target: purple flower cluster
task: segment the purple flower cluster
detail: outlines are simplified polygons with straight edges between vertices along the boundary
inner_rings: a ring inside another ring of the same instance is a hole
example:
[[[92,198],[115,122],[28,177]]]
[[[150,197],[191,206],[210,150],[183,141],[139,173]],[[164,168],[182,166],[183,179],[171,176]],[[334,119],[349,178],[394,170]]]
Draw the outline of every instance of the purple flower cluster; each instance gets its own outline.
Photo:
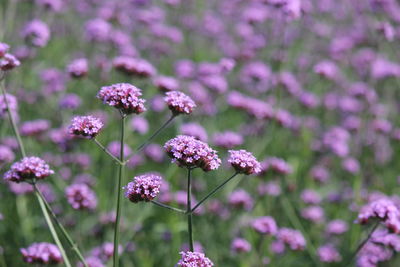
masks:
[[[213,262],[202,253],[198,252],[192,252],[189,251],[185,252],[180,252],[182,258],[178,261],[177,265],[180,267],[210,267],[214,266]]]
[[[133,181],[127,184],[128,185],[122,188],[125,190],[125,196],[131,201],[135,203],[142,201],[146,201],[147,202],[153,200],[159,194],[162,181],[162,177],[156,174],[150,173],[138,176],[134,177]]]
[[[104,102],[104,103],[114,107],[118,109],[125,114],[130,114],[132,113],[139,114],[147,110],[144,106],[145,100],[140,98],[142,94],[140,89],[130,84],[126,83],[118,83],[108,86],[103,86],[96,96]]]
[[[177,163],[178,165],[183,167],[194,168],[198,167],[205,171],[215,170],[221,165],[221,161],[218,157],[217,152],[209,147],[207,144],[190,136],[180,135],[168,141],[167,141],[164,147],[168,155],[172,158],[172,162]]]
[[[177,91],[179,88],[179,82],[175,78],[166,76],[160,76],[156,78],[155,77],[154,84],[160,91],[164,92],[173,91]]]
[[[275,221],[272,217],[268,216],[262,216],[264,217],[259,217],[255,219],[251,222],[251,227],[255,230],[261,234],[268,235],[274,235],[277,233],[278,229],[278,228]]]
[[[303,250],[306,246],[306,241],[302,233],[296,230],[288,228],[280,228],[277,234],[277,237],[278,241],[283,243],[284,244],[288,245],[291,250]]]
[[[184,135],[192,136],[201,141],[206,142],[207,142],[208,138],[207,132],[200,124],[194,123],[187,123],[181,125],[180,130],[181,134]]]
[[[16,113],[18,109],[18,104],[17,100],[13,95],[5,93],[5,98],[3,94],[0,95],[0,118],[4,118],[7,114],[7,104],[8,103],[9,110],[13,113]],[[7,101],[7,103],[5,102]]]
[[[87,75],[89,68],[88,60],[85,58],[80,58],[72,61],[67,67],[67,71],[72,78],[81,78]]]
[[[260,173],[261,171],[261,166],[260,164],[254,156],[249,152],[245,150],[229,150],[230,156],[228,160],[228,161],[238,173],[243,173],[247,175]]]
[[[40,243],[35,243],[31,244],[28,248],[24,248],[20,249],[23,257],[24,262],[32,264],[55,264],[62,263],[63,261],[61,253],[57,246],[50,243],[42,242]]]
[[[129,75],[133,75],[144,78],[153,76],[157,73],[156,72],[155,68],[147,61],[143,59],[135,58],[124,56],[119,56],[121,57],[117,57],[113,60],[113,64],[114,68],[125,73]]]
[[[42,134],[50,128],[50,122],[47,120],[41,119],[37,119],[39,120],[27,121],[21,124],[20,129],[20,131],[21,135],[26,136],[33,136]]]
[[[103,126],[103,124],[99,119],[92,116],[78,116],[73,118],[69,127],[69,133],[73,135],[86,137],[87,138],[93,138],[97,136],[101,130]]]
[[[68,201],[72,208],[79,210],[93,210],[95,209],[97,205],[97,201],[96,194],[92,191],[88,185],[84,184],[72,184],[65,189],[65,194]]]
[[[10,48],[8,44],[0,42],[0,70],[5,72],[19,66],[20,65],[20,61],[13,55],[9,53],[7,53],[9,49]]]
[[[171,91],[166,93],[166,95],[164,99],[167,104],[169,109],[171,110],[174,115],[185,114],[190,114],[196,106],[195,102],[188,96],[185,94],[181,92],[177,91]]]
[[[383,222],[389,230],[396,233],[400,233],[400,212],[397,206],[389,199],[385,198],[381,198],[366,204],[360,211],[357,220],[357,222],[361,224],[365,224],[369,222],[371,218],[376,218]]]
[[[329,245],[325,245],[318,248],[317,253],[320,260],[322,262],[330,263],[335,262],[340,262],[341,260],[341,256],[337,250],[336,248],[331,245],[327,244]]]
[[[240,134],[230,131],[225,131],[227,132],[223,132],[214,134],[213,139],[213,143],[217,146],[222,147],[227,149],[231,149],[235,147],[236,146],[242,145],[244,141],[242,136]]]
[[[48,26],[43,21],[35,19],[35,20],[30,21],[24,28],[22,32],[22,37],[26,39],[31,45],[39,47],[43,47],[46,46],[50,38],[50,30]]]
[[[236,253],[242,253],[251,251],[252,246],[251,245],[248,241],[242,238],[235,238],[232,242],[231,246],[231,250],[235,252]]]
[[[9,181],[18,182],[16,183],[22,182],[26,180],[37,179],[43,179],[54,173],[54,171],[50,169],[49,165],[46,164],[46,162],[38,157],[26,157],[21,160],[16,162],[12,165],[9,171],[4,174],[4,180]]]

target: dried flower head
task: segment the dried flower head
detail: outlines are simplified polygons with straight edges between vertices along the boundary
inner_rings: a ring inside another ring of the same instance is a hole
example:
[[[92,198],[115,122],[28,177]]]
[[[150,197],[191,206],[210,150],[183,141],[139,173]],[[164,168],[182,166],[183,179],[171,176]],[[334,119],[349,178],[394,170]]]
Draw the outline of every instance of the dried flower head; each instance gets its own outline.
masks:
[[[101,130],[103,126],[103,124],[100,119],[96,118],[92,116],[78,116],[73,118],[69,127],[69,133],[73,135],[81,136],[89,138],[93,138],[97,136]]]
[[[167,141],[164,147],[168,155],[172,158],[172,162],[176,163],[180,166],[191,168],[195,168],[197,167],[203,169],[204,171],[208,171],[217,169],[220,165],[221,161],[218,157],[217,152],[209,147],[207,144],[190,136],[180,135],[168,141]]]
[[[188,96],[185,94],[181,92],[177,91],[171,91],[166,93],[166,95],[164,99],[170,109],[174,115],[185,114],[190,114],[196,106],[195,102]]]
[[[261,166],[260,164],[254,156],[249,152],[245,150],[229,150],[230,156],[228,160],[228,161],[234,168],[238,173],[243,173],[248,175],[261,172]]]
[[[46,162],[38,157],[24,157],[21,161],[16,162],[12,165],[10,170],[5,173],[4,178],[7,181],[12,181],[18,183],[30,179],[43,179],[54,173],[54,171],[50,169],[49,165],[46,164]]]
[[[156,174],[150,173],[138,176],[134,177],[133,181],[129,183],[123,188],[125,191],[125,196],[131,201],[135,203],[142,201],[146,201],[147,202],[152,200],[157,196],[160,191],[162,177]]]
[[[145,99],[140,98],[142,94],[140,89],[130,84],[126,83],[119,83],[108,86],[103,86],[96,96],[103,101],[103,103],[107,104],[114,107],[118,109],[122,112],[127,115],[132,113],[139,114],[145,111],[147,109],[144,107]]]

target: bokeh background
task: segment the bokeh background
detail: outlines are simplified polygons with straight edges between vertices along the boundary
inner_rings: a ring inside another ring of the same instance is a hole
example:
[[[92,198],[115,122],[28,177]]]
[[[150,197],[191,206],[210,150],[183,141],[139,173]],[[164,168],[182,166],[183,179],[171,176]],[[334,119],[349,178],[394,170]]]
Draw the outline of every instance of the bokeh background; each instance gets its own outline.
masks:
[[[72,138],[65,131],[73,115],[93,114],[101,118],[106,126],[98,138],[106,146],[119,138],[119,114],[95,97],[102,86],[120,82],[128,82],[142,89],[148,111],[140,115],[133,115],[128,118],[126,140],[131,152],[123,184],[145,172],[159,172],[168,184],[160,193],[166,202],[183,209],[187,172],[170,162],[162,147],[166,141],[182,133],[196,136],[217,150],[224,163],[218,170],[205,173],[200,170],[194,170],[194,196],[198,200],[234,172],[226,161],[228,148],[220,142],[232,139],[215,135],[228,130],[237,134],[232,148],[250,150],[262,164],[263,172],[259,176],[238,176],[202,208],[194,218],[194,238],[216,266],[244,267],[253,266],[355,266],[398,266],[400,262],[394,247],[381,245],[390,256],[386,257],[375,250],[360,253],[353,263],[345,265],[357,246],[366,236],[370,227],[354,223],[361,207],[373,199],[387,197],[398,203],[399,148],[400,133],[398,112],[400,66],[398,49],[400,34],[400,2],[393,0],[218,0],[3,0],[0,4],[0,41],[11,45],[10,51],[22,62],[19,67],[8,73],[4,82],[6,90],[18,99],[18,109],[14,110],[28,154],[43,157],[56,172],[41,184],[42,190],[61,220],[87,256],[113,238],[113,215],[118,167],[92,141]],[[133,204],[124,198],[121,240],[121,266],[174,266],[187,239],[186,216],[146,203]],[[29,184],[0,183],[0,265],[5,266],[24,266],[19,249],[35,242],[52,241]],[[163,86],[183,91],[194,99],[198,106],[192,115],[178,117],[139,154],[132,152],[171,116],[163,101]],[[259,216],[272,216],[279,227],[293,228],[301,232],[307,242],[305,249],[294,251],[287,247],[283,252],[273,246],[276,237],[257,233],[250,223]],[[67,186],[77,182],[89,184],[96,194],[98,203],[94,211],[75,210],[68,204],[64,191]],[[16,161],[20,157],[6,112],[0,109],[0,173],[7,171],[13,161],[3,155],[11,150]],[[241,252],[232,248],[232,241],[240,237],[252,245],[249,251]],[[339,255],[327,263],[319,248],[326,245],[335,249]],[[380,259],[368,265],[360,264],[360,257],[375,256]],[[87,60],[88,69],[75,62],[76,58]],[[343,231],[332,231],[332,221],[339,224]],[[76,69],[85,71],[81,78],[73,77]],[[104,264],[112,264],[105,255]]]

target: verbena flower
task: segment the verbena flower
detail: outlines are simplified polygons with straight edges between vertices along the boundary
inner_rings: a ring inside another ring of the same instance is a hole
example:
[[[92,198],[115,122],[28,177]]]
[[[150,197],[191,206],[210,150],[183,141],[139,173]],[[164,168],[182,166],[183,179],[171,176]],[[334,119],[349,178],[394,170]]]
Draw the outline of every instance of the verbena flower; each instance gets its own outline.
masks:
[[[162,177],[156,174],[149,173],[138,176],[134,177],[133,181],[127,184],[128,185],[122,188],[125,190],[125,196],[131,201],[135,203],[142,201],[146,201],[147,202],[153,200],[159,194],[162,180]]]
[[[230,131],[225,131],[227,132],[223,132],[214,134],[213,139],[214,144],[217,146],[229,149],[231,149],[236,146],[244,144],[243,143],[243,138],[240,134]]]
[[[242,238],[236,238],[232,241],[231,246],[231,250],[235,252],[235,253],[239,253],[248,252],[251,250],[251,244],[246,240]]]
[[[86,137],[89,138],[93,138],[97,136],[101,130],[103,126],[103,124],[99,119],[92,116],[78,116],[73,118],[69,127],[69,133],[73,135]]]
[[[167,141],[164,147],[168,155],[172,158],[172,162],[177,163],[179,166],[191,168],[195,168],[197,167],[203,169],[204,171],[208,171],[217,169],[220,165],[221,161],[218,157],[217,152],[209,147],[207,144],[190,136],[180,135],[168,141]]]
[[[277,234],[277,239],[290,247],[291,250],[303,250],[306,246],[306,241],[302,233],[296,230],[287,228],[280,228]]]
[[[47,120],[42,119],[38,119],[38,120],[27,121],[21,124],[20,129],[20,131],[21,135],[26,136],[33,136],[42,134],[50,128],[50,122]]]
[[[341,256],[335,247],[329,244],[328,244],[318,248],[317,253],[319,258],[321,262],[331,263],[332,262],[337,262],[341,261]]]
[[[274,235],[277,233],[278,229],[278,228],[274,219],[275,218],[273,218],[269,216],[262,216],[264,217],[259,217],[254,219],[251,223],[251,227],[255,230],[261,234],[270,235]]]
[[[188,96],[185,94],[181,92],[177,91],[171,91],[166,93],[166,95],[164,99],[167,104],[169,109],[171,110],[174,115],[185,114],[190,114],[196,106],[195,102]]]
[[[153,82],[156,87],[161,91],[166,92],[171,91],[175,91],[179,89],[179,84],[178,80],[172,77],[164,76],[160,76],[156,78],[155,78]]]
[[[116,57],[113,61],[113,67],[120,71],[125,73],[129,75],[133,75],[138,76],[143,78],[148,77],[154,76],[156,74],[156,70],[153,65],[151,65],[147,60],[132,57],[124,56],[118,56],[120,57]]]
[[[80,58],[72,61],[67,67],[67,71],[71,77],[76,78],[81,78],[87,75],[89,68],[88,60],[85,58]]]
[[[16,67],[20,66],[21,63],[20,62],[14,55],[7,53],[2,57],[0,59],[0,70],[3,71],[8,71],[13,69]]]
[[[4,56],[8,51],[10,47],[9,46],[8,44],[0,42],[0,58]]]
[[[14,113],[18,110],[18,104],[17,99],[13,95],[6,93],[5,96],[5,98],[3,94],[0,95],[0,117],[4,117],[7,113],[7,104],[8,103],[9,110]],[[7,101],[7,103],[5,102]]]
[[[18,182],[16,183],[22,182],[26,180],[37,179],[43,179],[54,173],[54,171],[50,169],[49,165],[46,164],[46,162],[38,157],[24,157],[23,159],[17,162],[12,165],[9,171],[4,174],[4,179],[8,181]]]
[[[193,252],[187,251],[189,252],[180,252],[181,256],[181,258],[177,263],[179,267],[210,267],[214,266],[213,262],[202,253],[198,252]]]
[[[228,161],[238,173],[243,173],[248,175],[252,174],[256,174],[261,172],[261,166],[260,164],[254,156],[249,152],[245,150],[229,150],[230,156],[228,160]]]
[[[376,200],[369,203],[360,210],[357,220],[357,222],[361,224],[365,224],[369,222],[373,217],[383,222],[389,230],[396,233],[400,233],[400,212],[396,205],[389,199],[385,198],[381,198]]]
[[[31,45],[39,47],[43,47],[46,46],[50,38],[50,30],[48,26],[42,21],[36,19],[29,22],[28,23],[24,28],[22,32],[22,37],[26,39]]]
[[[139,114],[145,111],[146,109],[144,106],[145,100],[141,98],[142,94],[140,89],[130,84],[126,83],[119,83],[108,86],[103,86],[96,96],[103,101],[103,103],[107,104],[114,107],[118,109],[122,112],[127,115],[132,113]]]
[[[32,264],[55,264],[62,263],[63,259],[60,251],[56,245],[50,243],[43,242],[39,243],[35,243],[31,244],[28,248],[24,248],[20,249],[21,253],[22,253],[24,262]]]
[[[89,186],[85,184],[72,184],[65,189],[65,193],[68,201],[71,206],[75,209],[80,210],[85,210],[83,209],[91,210],[95,209],[97,205],[97,199],[95,193],[91,190]]]

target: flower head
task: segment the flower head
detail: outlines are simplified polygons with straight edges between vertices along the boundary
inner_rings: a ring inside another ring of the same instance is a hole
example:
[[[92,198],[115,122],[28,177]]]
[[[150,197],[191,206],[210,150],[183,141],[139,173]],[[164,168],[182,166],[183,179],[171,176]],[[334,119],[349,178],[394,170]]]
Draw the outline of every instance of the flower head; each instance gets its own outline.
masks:
[[[164,99],[170,109],[174,115],[185,114],[190,114],[196,106],[195,102],[188,96],[185,94],[181,92],[177,91],[171,91],[166,93],[166,95]]]
[[[93,138],[97,136],[101,130],[103,126],[103,124],[99,119],[92,116],[77,116],[72,119],[71,124],[69,127],[69,133],[73,135],[81,136],[89,138]]]
[[[7,71],[19,66],[21,64],[19,60],[13,55],[8,53],[7,53],[1,58],[0,59],[0,70],[3,71]]]
[[[142,201],[149,201],[153,200],[157,196],[160,191],[161,184],[162,180],[162,177],[156,174],[149,173],[138,176],[134,177],[133,181],[129,183],[123,188],[125,191],[125,196],[131,201],[135,203]]]
[[[121,111],[125,114],[130,114],[132,113],[139,114],[145,111],[146,109],[144,106],[145,100],[140,97],[142,94],[140,89],[130,84],[126,83],[119,83],[108,86],[103,86],[96,96],[104,102],[104,103],[114,107]]]
[[[261,172],[261,166],[260,164],[254,156],[249,152],[245,150],[229,150],[230,156],[228,160],[228,161],[234,168],[238,173],[243,173],[248,175]]]
[[[302,233],[296,230],[287,228],[280,228],[277,234],[277,239],[290,247],[291,250],[304,250],[304,249],[306,245],[306,241]]]
[[[180,252],[181,256],[181,258],[178,263],[178,267],[210,267],[214,266],[213,262],[202,253],[198,252],[192,252],[189,251],[185,252]]]
[[[8,44],[0,42],[0,58],[4,56],[7,52],[9,49],[10,48]]]
[[[43,179],[54,173],[54,171],[50,169],[49,165],[46,164],[46,162],[38,157],[24,157],[21,161],[16,162],[12,165],[10,170],[5,173],[4,178],[5,180],[19,183],[28,179]]]
[[[91,190],[89,186],[85,184],[80,184],[76,183],[78,184],[73,184],[69,186],[65,189],[65,193],[69,203],[74,209],[81,210],[85,209],[92,210],[96,208],[97,204],[97,199],[95,193]]]
[[[40,243],[35,243],[31,244],[28,248],[24,248],[20,249],[21,253],[22,253],[24,262],[30,263],[33,264],[57,264],[62,262],[63,261],[61,253],[56,245],[50,243],[42,242]]]
[[[25,26],[25,27],[22,32],[22,37],[26,39],[28,42],[34,46],[41,47],[45,47],[48,42],[50,38],[50,31],[48,26],[42,21],[36,19],[31,21]]]
[[[20,129],[21,135],[26,136],[33,136],[42,134],[50,128],[50,123],[48,120],[40,119],[36,119],[38,120],[27,121],[21,124]]]
[[[89,67],[88,64],[88,60],[85,58],[80,58],[72,61],[67,67],[67,71],[72,78],[81,78],[87,75]]]
[[[278,229],[275,221],[274,218],[273,218],[269,216],[262,216],[264,217],[259,217],[253,220],[251,224],[252,228],[261,234],[270,235],[274,235],[277,233]]]
[[[194,137],[184,135],[180,135],[168,141],[167,141],[164,147],[168,155],[172,158],[172,162],[176,163],[180,166],[191,168],[199,167],[205,171],[216,170],[221,164],[221,160],[219,159],[216,151],[212,149],[205,143],[194,138]]]

